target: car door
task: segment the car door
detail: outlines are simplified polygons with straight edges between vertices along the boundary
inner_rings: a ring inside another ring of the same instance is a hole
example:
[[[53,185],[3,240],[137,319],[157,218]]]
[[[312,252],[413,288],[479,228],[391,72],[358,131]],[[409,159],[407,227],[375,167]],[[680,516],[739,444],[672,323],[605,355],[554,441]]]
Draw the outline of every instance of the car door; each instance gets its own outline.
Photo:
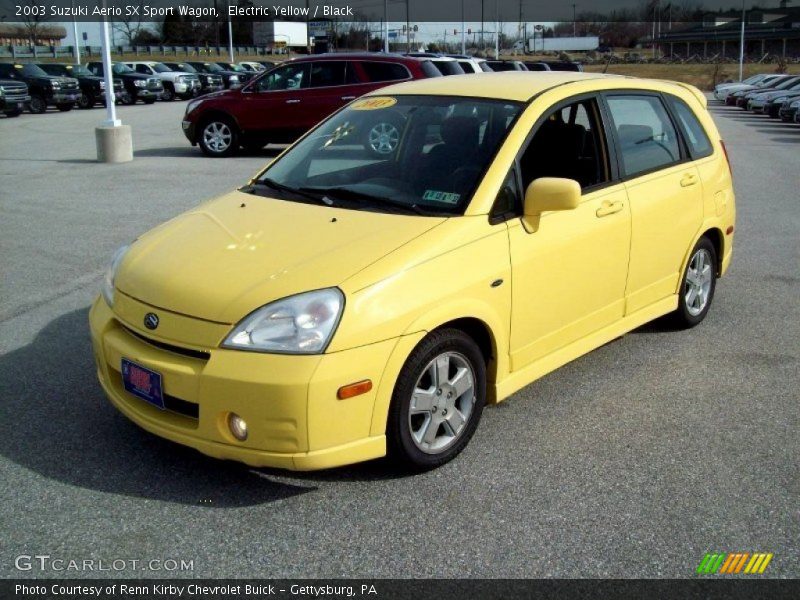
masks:
[[[543,213],[535,231],[530,231],[518,218],[508,222],[513,281],[510,345],[511,371],[517,370],[621,319],[623,315],[631,230],[630,211],[624,184],[616,179],[614,165],[604,131],[604,119],[598,99],[590,95],[560,103],[538,122],[528,145],[518,158],[521,191],[539,177],[559,177],[577,180],[581,185],[582,197],[578,207],[572,210]]]
[[[308,117],[304,113],[303,101],[309,84],[310,72],[310,62],[298,62],[277,67],[243,90],[241,96],[242,103],[237,109],[236,117],[242,130],[251,133],[259,133],[272,136],[271,141],[288,141],[307,130]]]
[[[631,314],[676,293],[684,261],[703,218],[703,192],[698,170],[690,160],[660,94],[655,93],[619,91],[606,93],[603,98],[607,106],[618,156],[620,173],[624,180],[631,208],[632,233],[630,263],[626,294],[626,314]]]
[[[309,87],[305,92],[301,102],[300,111],[304,126],[309,129],[323,119],[360,95],[358,88],[361,83],[351,61],[327,60],[311,62]]]

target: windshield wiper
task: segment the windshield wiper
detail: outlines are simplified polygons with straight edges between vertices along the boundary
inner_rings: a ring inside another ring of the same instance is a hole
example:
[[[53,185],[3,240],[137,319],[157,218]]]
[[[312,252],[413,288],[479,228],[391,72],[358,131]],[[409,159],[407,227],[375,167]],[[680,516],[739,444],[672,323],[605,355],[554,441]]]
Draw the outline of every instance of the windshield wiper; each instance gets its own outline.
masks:
[[[304,188],[298,189],[278,182],[270,178],[264,178],[256,181],[254,185],[245,186],[239,190],[248,193],[253,193],[255,186],[262,185],[271,189],[299,196],[327,206],[334,206],[333,201],[329,198],[321,196],[317,194],[308,192]]]
[[[372,195],[345,187],[330,187],[326,188],[312,187],[301,187],[300,191],[321,194],[328,198],[329,195],[346,200],[353,200],[366,204],[393,207],[404,211],[426,216],[436,215],[436,213],[426,210],[416,204],[410,204],[379,196]]]

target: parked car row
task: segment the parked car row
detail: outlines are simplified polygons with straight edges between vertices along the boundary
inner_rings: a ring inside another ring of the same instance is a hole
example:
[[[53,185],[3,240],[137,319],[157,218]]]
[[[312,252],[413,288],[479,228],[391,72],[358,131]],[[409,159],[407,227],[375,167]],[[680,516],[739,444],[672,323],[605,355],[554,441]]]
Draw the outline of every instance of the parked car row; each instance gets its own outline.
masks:
[[[285,143],[293,141],[321,120],[358,97],[381,87],[402,81],[434,77],[483,73],[493,70],[493,64],[500,64],[500,70],[528,70],[524,63],[517,61],[490,61],[465,55],[448,55],[428,53],[393,54],[389,53],[337,53],[299,57],[260,73],[252,72],[253,77],[238,88],[232,86],[225,92],[190,101],[187,105],[181,128],[192,145],[198,145],[204,154],[214,157],[232,156],[242,147],[255,151],[268,143]],[[381,116],[367,132],[369,148],[378,156],[392,152],[400,142],[401,118],[393,110],[381,111]],[[580,65],[576,65],[569,70],[581,70]]]
[[[714,97],[730,106],[736,106],[757,114],[765,114],[772,118],[780,118],[782,121],[800,123],[800,118],[798,114],[800,107],[800,75],[776,74],[759,74],[751,77],[741,82],[722,84],[715,87]]]
[[[140,101],[146,104],[152,104],[159,100],[189,99],[208,93],[238,88],[273,64],[256,62],[232,63],[198,61],[176,62],[142,61],[112,63],[113,92],[115,101],[129,106]],[[76,107],[88,109],[100,104],[105,105],[105,83],[103,62],[92,61],[84,65],[61,63],[34,63],[0,62],[0,111],[10,117],[18,116],[26,109],[35,114],[44,113],[50,106],[64,112]]]

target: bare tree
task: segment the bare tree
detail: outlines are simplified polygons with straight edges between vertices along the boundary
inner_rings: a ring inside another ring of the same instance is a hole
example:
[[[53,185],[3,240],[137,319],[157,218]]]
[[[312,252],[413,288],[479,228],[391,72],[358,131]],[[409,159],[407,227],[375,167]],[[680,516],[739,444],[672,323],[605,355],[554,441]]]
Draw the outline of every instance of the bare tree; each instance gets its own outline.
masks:
[[[143,26],[140,14],[128,15],[126,14],[115,19],[112,24],[113,29],[121,33],[126,39],[128,45],[132,45],[134,41],[139,35]],[[142,0],[138,2],[132,3],[131,6],[138,6],[139,10],[135,13],[141,13],[143,4]],[[135,12],[133,11],[125,11],[128,12]]]
[[[31,46],[36,46],[42,33],[43,25],[49,18],[44,10],[39,10],[42,8],[40,4],[37,0],[23,0],[19,5],[30,8],[27,12],[32,13],[22,17],[23,28],[25,35],[29,41]],[[45,13],[40,15],[34,13]]]

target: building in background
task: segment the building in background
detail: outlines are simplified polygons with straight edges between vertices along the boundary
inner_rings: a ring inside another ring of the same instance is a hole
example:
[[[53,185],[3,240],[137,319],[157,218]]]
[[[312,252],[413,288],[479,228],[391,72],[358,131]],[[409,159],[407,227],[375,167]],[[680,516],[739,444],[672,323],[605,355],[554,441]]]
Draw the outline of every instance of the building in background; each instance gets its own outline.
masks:
[[[0,23],[0,46],[61,46],[64,40],[67,36],[67,31],[64,26],[41,23],[31,24],[19,23]]]

